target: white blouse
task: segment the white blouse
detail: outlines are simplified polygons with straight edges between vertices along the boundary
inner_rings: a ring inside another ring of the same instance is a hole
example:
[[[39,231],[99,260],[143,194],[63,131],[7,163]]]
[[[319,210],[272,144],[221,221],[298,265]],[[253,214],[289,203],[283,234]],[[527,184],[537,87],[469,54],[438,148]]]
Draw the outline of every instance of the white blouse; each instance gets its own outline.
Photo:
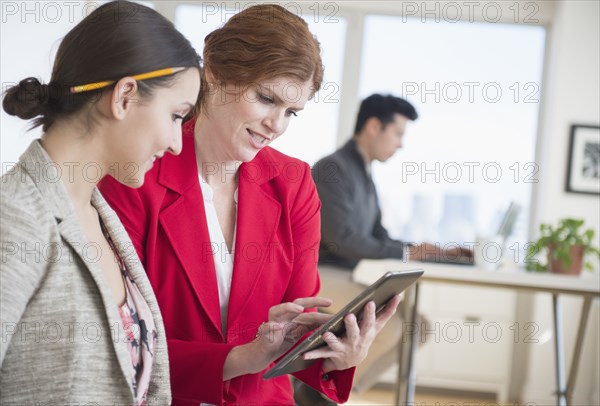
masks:
[[[234,259],[234,250],[236,237],[238,190],[236,189],[234,193],[234,200],[236,204],[236,218],[234,228],[234,236],[231,253],[229,252],[217,215],[213,200],[214,193],[210,185],[204,180],[202,176],[199,176],[204,201],[206,218],[211,242],[219,295],[221,322],[223,335],[226,336],[228,308],[228,303],[230,294]]]

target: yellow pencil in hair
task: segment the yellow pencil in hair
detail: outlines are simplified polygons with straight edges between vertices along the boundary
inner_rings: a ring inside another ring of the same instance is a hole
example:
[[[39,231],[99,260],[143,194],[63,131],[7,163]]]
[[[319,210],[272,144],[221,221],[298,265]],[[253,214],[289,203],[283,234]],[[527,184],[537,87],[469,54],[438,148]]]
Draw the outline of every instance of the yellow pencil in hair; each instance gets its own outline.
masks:
[[[170,75],[186,69],[181,67],[175,68],[166,68],[144,73],[130,76],[136,80],[143,80],[150,79],[158,77]],[[114,83],[116,81],[101,81],[87,84],[74,86],[70,88],[70,93],[79,93],[94,90],[100,89],[104,87],[108,86]]]
[[[113,81],[103,81],[99,82],[96,82],[88,84],[74,86],[70,88],[70,93],[79,93],[102,88],[108,86],[113,83],[115,82]]]
[[[131,76],[133,79],[138,80],[144,80],[158,77],[162,76],[166,76],[180,71],[184,69],[185,68],[165,68],[163,69],[157,70],[150,72]]]

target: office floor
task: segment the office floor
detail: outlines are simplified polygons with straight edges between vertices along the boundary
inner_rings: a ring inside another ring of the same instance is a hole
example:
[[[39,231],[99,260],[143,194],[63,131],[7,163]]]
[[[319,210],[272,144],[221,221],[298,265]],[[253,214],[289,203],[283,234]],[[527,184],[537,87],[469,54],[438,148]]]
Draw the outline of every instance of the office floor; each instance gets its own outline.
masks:
[[[452,405],[456,406],[469,405],[484,405],[488,404],[497,405],[492,398],[481,397],[454,393],[449,394],[437,391],[423,390],[418,389],[415,394],[414,406],[429,406]],[[376,387],[360,395],[352,394],[346,405],[357,406],[389,406],[394,405],[394,393],[391,388],[385,387]]]

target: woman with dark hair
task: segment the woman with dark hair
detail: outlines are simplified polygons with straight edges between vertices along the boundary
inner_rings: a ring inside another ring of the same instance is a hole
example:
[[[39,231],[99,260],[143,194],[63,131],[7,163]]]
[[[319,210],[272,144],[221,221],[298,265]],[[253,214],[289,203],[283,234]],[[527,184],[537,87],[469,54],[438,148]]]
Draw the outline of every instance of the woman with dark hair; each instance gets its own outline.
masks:
[[[223,404],[294,404],[290,379],[285,376],[264,380],[262,373],[303,334],[329,317],[315,312],[314,308],[330,305],[330,300],[315,297],[319,291],[317,264],[320,232],[319,201],[307,164],[282,154],[267,145],[283,134],[292,118],[299,114],[307,102],[321,86],[323,75],[319,44],[301,18],[276,5],[257,5],[239,13],[205,39],[203,83],[196,116],[184,125],[183,150],[181,157],[166,156],[148,173],[144,187],[137,190],[127,189],[108,179],[100,186],[127,229],[144,264],[162,310],[168,339],[174,405]],[[355,365],[363,359],[374,337],[394,312],[399,300],[395,297],[386,310],[376,317],[372,302],[360,324],[352,316],[345,319],[348,334],[342,337],[326,336],[328,346],[311,352],[307,357],[319,360],[308,368],[293,375],[336,401],[343,402],[348,399]]]
[[[14,167],[1,178],[0,192],[2,260],[0,274],[0,313],[3,339],[0,343],[0,404],[137,404],[169,404],[171,399],[165,329],[153,290],[125,230],[96,187],[97,182],[107,174],[121,184],[140,188],[155,159],[168,152],[175,155],[181,152],[182,121],[196,103],[200,85],[199,58],[189,42],[161,15],[149,8],[125,1],[117,1],[101,6],[84,19],[65,36],[58,50],[50,82],[44,85],[34,78],[28,78],[7,90],[3,100],[4,111],[23,119],[35,119],[33,126],[43,126],[42,139],[33,141]]]

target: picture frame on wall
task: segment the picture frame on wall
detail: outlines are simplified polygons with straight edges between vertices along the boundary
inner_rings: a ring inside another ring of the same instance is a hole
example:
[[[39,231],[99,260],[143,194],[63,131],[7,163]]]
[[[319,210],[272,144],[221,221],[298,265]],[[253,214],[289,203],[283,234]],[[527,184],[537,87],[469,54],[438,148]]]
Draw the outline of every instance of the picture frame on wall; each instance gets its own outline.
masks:
[[[570,130],[570,137],[566,188],[567,192],[600,195],[600,126],[573,124]]]

